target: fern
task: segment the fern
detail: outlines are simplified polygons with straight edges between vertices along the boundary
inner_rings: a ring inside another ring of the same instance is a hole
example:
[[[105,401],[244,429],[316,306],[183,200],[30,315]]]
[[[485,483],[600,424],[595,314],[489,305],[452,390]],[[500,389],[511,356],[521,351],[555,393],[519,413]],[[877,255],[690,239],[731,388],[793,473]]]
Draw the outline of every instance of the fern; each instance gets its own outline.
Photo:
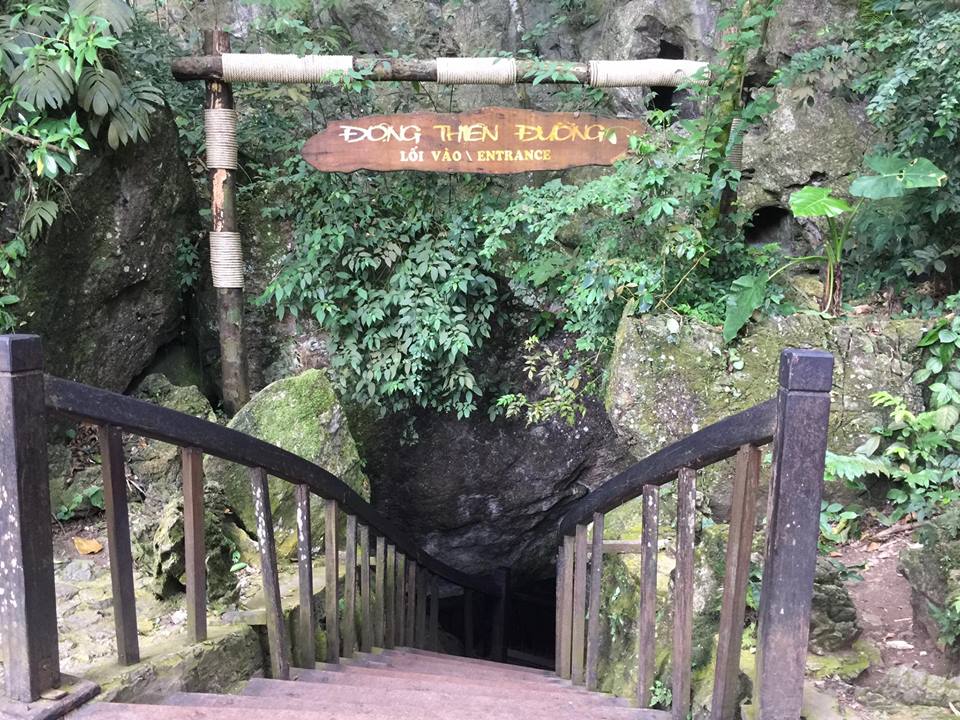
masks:
[[[41,48],[12,72],[10,78],[15,89],[17,98],[38,111],[63,108],[73,96],[74,82],[70,74],[64,70],[58,58],[54,55],[47,55]]]

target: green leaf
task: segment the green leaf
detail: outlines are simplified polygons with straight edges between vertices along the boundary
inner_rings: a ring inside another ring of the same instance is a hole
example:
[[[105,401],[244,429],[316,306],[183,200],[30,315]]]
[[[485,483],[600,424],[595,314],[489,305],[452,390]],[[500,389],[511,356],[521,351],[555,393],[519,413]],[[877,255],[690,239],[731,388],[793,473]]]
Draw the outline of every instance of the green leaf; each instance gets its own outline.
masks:
[[[816,217],[837,217],[853,209],[845,200],[832,196],[832,188],[812,186],[807,186],[791,194],[789,201],[790,207],[795,217],[799,218]]]
[[[910,160],[895,156],[877,156],[867,159],[867,164],[879,174],[859,177],[850,185],[850,193],[855,196],[871,199],[884,199],[902,197],[907,190],[917,188],[934,188],[942,186],[947,181],[947,175],[926,158],[918,158]]]
[[[728,343],[732,341],[754,313],[762,304],[765,296],[768,279],[766,274],[758,275],[744,275],[733,282],[727,298],[726,311],[723,328],[723,340]]]

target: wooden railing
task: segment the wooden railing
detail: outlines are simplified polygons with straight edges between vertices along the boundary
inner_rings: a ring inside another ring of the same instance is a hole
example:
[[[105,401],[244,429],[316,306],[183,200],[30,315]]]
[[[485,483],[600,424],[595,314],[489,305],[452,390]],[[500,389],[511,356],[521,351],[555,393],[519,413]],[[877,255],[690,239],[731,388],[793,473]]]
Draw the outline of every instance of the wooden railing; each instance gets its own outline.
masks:
[[[465,645],[470,651],[474,642],[473,591],[494,597],[492,649],[502,646],[505,587],[504,576],[489,577],[466,574],[434,558],[339,479],[313,463],[273,445],[216,424],[138,400],[43,374],[41,338],[25,335],[0,335],[0,548],[0,634],[8,698],[29,703],[60,683],[46,441],[46,413],[95,424],[99,430],[118,661],[126,666],[140,660],[123,450],[121,431],[180,446],[183,482],[188,640],[196,643],[207,638],[207,604],[203,516],[203,456],[212,455],[248,467],[259,543],[272,677],[288,679],[293,660],[282,610],[267,477],[274,476],[296,485],[299,583],[298,665],[313,667],[316,652],[310,495],[324,499],[327,661],[334,663],[359,651],[407,645],[436,650],[439,637],[439,577],[465,589]],[[341,512],[346,514],[345,578],[339,582],[337,521]],[[356,626],[358,567],[360,623]],[[338,601],[345,601],[341,628]]]
[[[757,663],[753,702],[757,717],[766,720],[799,719],[815,566],[833,362],[831,354],[808,350],[784,350],[781,356],[777,397],[701,430],[647,457],[588,494],[568,511],[561,524],[562,543],[558,555],[556,668],[561,677],[596,690],[598,679],[604,514],[633,498],[642,497],[642,511],[637,704],[648,708],[655,671],[658,537],[661,485],[676,481],[676,562],[672,586],[672,718],[686,720],[691,709],[691,657],[693,620],[695,503],[697,470],[733,456],[736,460],[711,713],[711,720],[732,720],[736,712],[740,655],[761,462],[761,446],[773,441],[773,467],[767,507],[767,531],[758,622]],[[606,551],[624,551],[622,544],[612,544]],[[590,522],[593,526],[592,542],[588,537]]]

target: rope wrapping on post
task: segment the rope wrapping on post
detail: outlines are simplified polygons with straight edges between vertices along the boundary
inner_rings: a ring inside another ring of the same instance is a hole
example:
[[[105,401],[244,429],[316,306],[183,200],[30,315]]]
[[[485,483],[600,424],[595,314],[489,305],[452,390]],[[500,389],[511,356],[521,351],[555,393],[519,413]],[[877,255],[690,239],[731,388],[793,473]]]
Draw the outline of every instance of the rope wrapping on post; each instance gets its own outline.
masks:
[[[210,251],[210,261],[214,288],[244,288],[242,250],[240,232],[212,231],[209,233]]]
[[[512,58],[458,58],[442,57],[436,59],[437,83],[455,85],[478,84],[511,85],[517,82],[517,62]]]
[[[740,136],[732,145],[728,154],[728,159],[732,167],[738,170],[742,170],[743,162],[743,145],[744,137]],[[736,118],[731,122],[730,133],[731,138],[735,137],[738,133],[743,124],[742,118]]]
[[[208,168],[231,169],[237,169],[237,144],[236,139],[237,115],[234,109],[204,109],[204,123],[206,154],[206,163]]]
[[[607,61],[603,60],[590,61],[590,85],[594,87],[666,86],[676,86],[688,81],[699,71],[707,67],[708,63],[697,61],[661,59],[653,59]],[[693,81],[697,84],[705,84],[705,78]]]
[[[226,53],[221,56],[223,78],[224,82],[259,82],[304,83],[320,82],[328,78],[331,73],[353,71],[353,56],[312,55],[304,56],[273,54],[252,54]]]

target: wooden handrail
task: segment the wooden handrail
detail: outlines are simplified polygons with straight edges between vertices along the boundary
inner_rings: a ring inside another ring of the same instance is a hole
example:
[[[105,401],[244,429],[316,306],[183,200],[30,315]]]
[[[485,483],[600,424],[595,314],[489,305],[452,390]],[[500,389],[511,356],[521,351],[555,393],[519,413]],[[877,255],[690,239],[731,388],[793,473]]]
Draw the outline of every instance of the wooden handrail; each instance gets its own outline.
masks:
[[[699,469],[736,455],[742,445],[760,446],[770,442],[773,437],[777,413],[776,399],[771,399],[708,426],[652,454],[621,472],[573,504],[562,519],[559,530],[561,535],[573,535],[578,524],[589,523],[596,512],[605,513],[641,495],[646,485],[662,485],[673,480],[682,468]]]
[[[500,590],[492,578],[464,573],[429,555],[398,527],[378,512],[352,489],[328,471],[301,457],[264,441],[209,421],[123,395],[47,375],[45,381],[45,402],[48,411],[104,426],[115,426],[137,435],[189,448],[252,468],[262,468],[270,475],[308,487],[311,493],[328,500],[335,500],[342,508],[394,544],[406,557],[455,584],[495,596]]]

